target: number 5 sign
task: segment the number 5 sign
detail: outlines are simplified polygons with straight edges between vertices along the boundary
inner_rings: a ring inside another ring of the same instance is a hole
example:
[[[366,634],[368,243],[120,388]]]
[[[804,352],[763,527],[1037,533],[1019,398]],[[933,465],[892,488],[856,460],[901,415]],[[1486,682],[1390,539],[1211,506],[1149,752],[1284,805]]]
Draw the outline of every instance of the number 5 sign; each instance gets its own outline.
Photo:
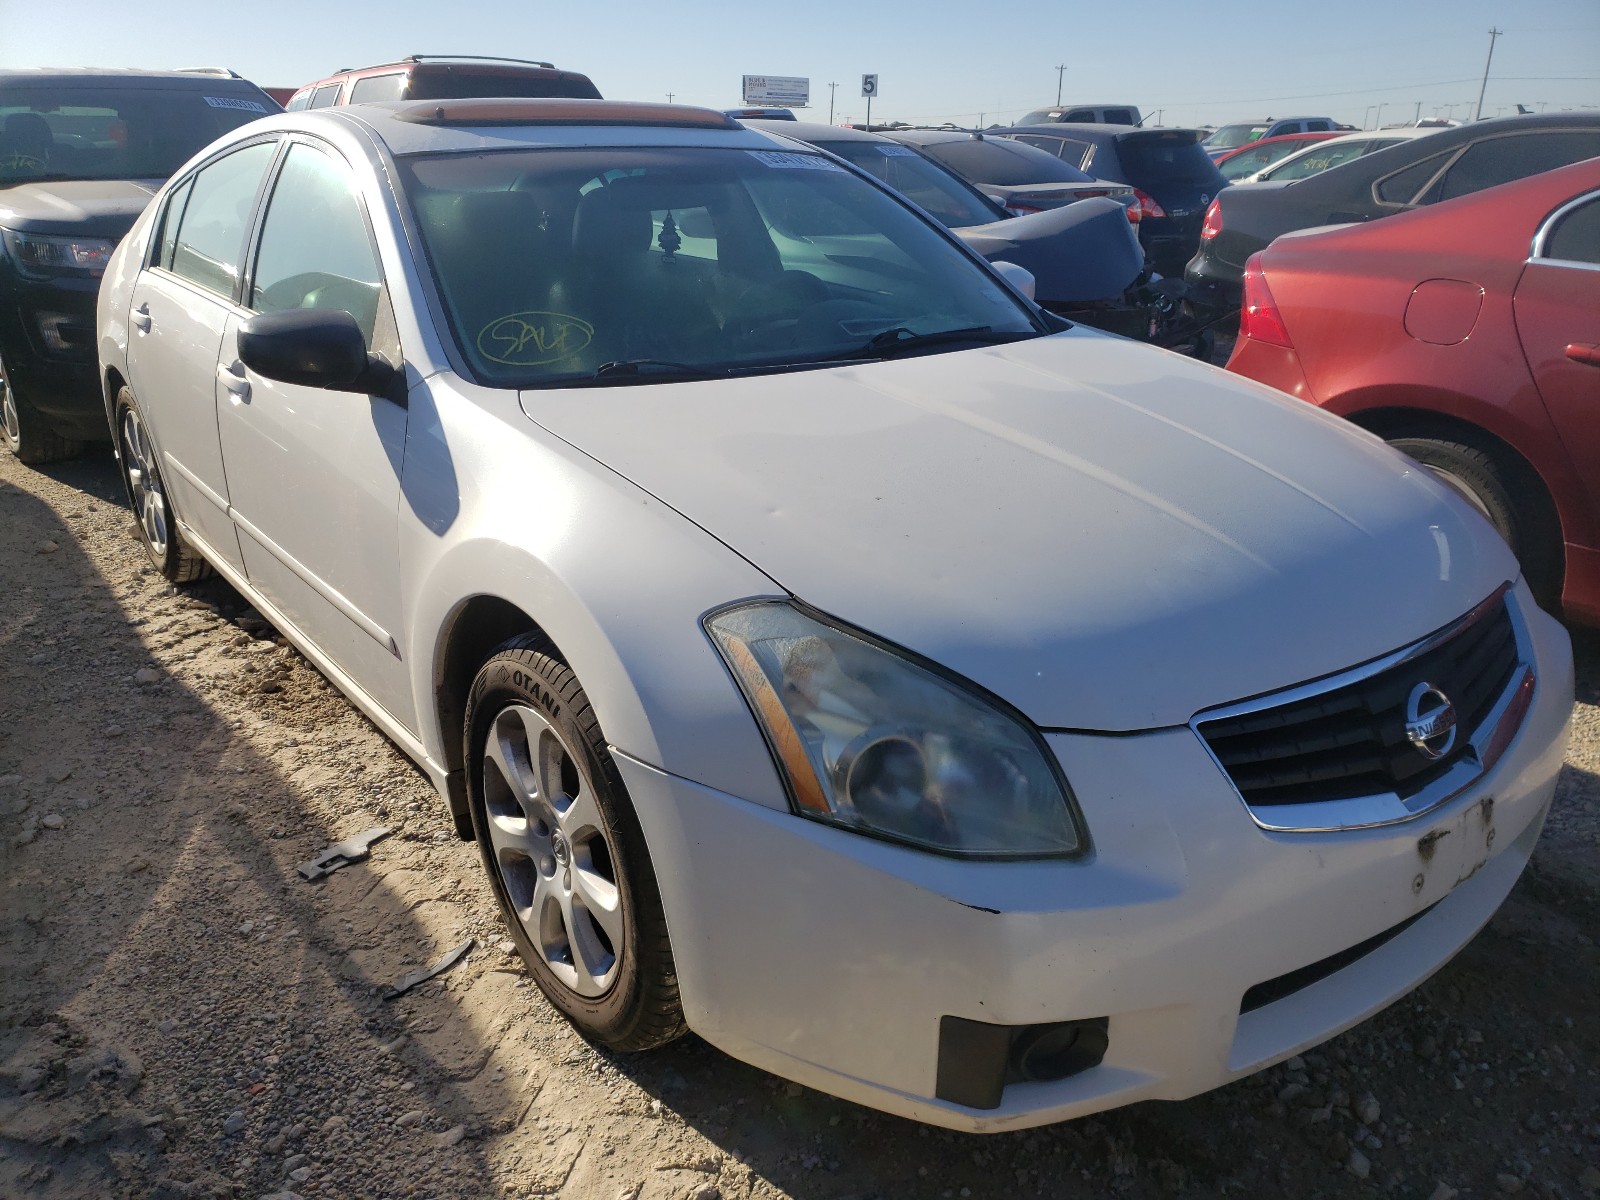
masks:
[[[877,74],[865,74],[862,76],[861,93],[862,97],[872,98],[878,93],[878,78]]]

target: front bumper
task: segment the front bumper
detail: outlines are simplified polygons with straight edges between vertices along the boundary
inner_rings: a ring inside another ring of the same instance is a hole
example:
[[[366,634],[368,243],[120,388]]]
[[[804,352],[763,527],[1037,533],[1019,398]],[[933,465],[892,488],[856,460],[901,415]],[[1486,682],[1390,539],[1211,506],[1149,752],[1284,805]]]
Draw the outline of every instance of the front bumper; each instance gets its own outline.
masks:
[[[1573,692],[1569,640],[1519,589],[1535,649],[1539,683],[1526,720],[1509,750],[1471,792],[1402,826],[1331,833],[1271,833],[1257,826],[1196,735],[1186,727],[1133,736],[1048,735],[1086,816],[1094,853],[1074,862],[973,863],[927,855],[756,806],[618,756],[649,843],[671,931],[686,1016],[697,1033],[736,1057],[826,1092],[911,1118],[960,1130],[994,1132],[1063,1120],[1138,1100],[1186,1098],[1277,1062],[1370,1016],[1424,980],[1470,940],[1507,895],[1532,853],[1561,767]],[[936,1098],[941,1018],[949,1016],[1000,1026],[1109,1019],[1104,1061],[1064,1080],[1009,1084],[995,1108],[972,1108]],[[1413,923],[1346,966],[1240,1015],[1247,991],[1343,953],[1409,920]]]
[[[98,374],[95,338],[96,308],[99,277],[65,277],[41,281],[24,280],[7,269],[0,281],[0,355],[16,391],[62,435],[78,439],[108,439],[109,435]]]

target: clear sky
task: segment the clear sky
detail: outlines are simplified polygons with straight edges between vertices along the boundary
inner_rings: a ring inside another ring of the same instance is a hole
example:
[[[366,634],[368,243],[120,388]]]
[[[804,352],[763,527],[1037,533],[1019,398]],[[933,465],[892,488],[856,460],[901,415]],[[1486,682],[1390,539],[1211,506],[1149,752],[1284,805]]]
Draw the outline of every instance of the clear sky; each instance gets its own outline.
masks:
[[[1421,114],[1472,115],[1493,25],[1504,31],[1495,48],[1483,114],[1600,105],[1600,0],[1430,0],[1343,0],[1336,4],[1209,0],[1034,5],[854,0],[758,0],[754,3],[506,0],[392,0],[383,4],[288,0],[252,4],[194,0],[0,0],[0,67],[86,65],[147,67],[226,66],[264,86],[298,86],[344,67],[365,66],[417,52],[495,54],[545,60],[590,74],[606,97],[737,106],[742,74],[803,76],[811,79],[811,119],[828,120],[830,80],[837,82],[835,120],[864,119],[859,77],[871,71],[881,76],[873,120],[974,124],[1010,120],[1057,99],[1057,64],[1066,64],[1060,96],[1068,103],[1134,103],[1169,125],[1300,115],[1326,115],[1355,125],[1388,123]]]

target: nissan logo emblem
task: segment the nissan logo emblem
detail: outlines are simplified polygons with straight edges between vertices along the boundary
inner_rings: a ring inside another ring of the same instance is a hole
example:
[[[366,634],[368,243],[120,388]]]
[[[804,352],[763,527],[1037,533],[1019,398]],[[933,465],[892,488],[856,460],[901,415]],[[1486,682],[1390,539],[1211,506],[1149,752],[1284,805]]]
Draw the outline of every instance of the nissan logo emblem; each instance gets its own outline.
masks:
[[[1424,758],[1437,761],[1450,753],[1456,743],[1457,733],[1457,714],[1453,704],[1443,692],[1429,683],[1423,682],[1415,686],[1407,700],[1405,733],[1409,741]]]

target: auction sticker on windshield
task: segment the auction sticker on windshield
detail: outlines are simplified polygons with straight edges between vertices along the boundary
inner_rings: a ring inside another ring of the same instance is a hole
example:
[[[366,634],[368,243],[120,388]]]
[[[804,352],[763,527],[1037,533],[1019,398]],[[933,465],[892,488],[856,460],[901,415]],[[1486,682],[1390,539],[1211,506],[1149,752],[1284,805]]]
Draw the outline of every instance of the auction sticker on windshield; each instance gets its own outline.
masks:
[[[215,108],[233,109],[257,112],[264,114],[268,111],[264,105],[256,101],[227,97],[205,96],[204,100],[208,106]]]
[[[836,171],[843,171],[842,167],[819,155],[801,153],[774,151],[749,151],[752,157],[770,167],[789,169],[814,169]]]

